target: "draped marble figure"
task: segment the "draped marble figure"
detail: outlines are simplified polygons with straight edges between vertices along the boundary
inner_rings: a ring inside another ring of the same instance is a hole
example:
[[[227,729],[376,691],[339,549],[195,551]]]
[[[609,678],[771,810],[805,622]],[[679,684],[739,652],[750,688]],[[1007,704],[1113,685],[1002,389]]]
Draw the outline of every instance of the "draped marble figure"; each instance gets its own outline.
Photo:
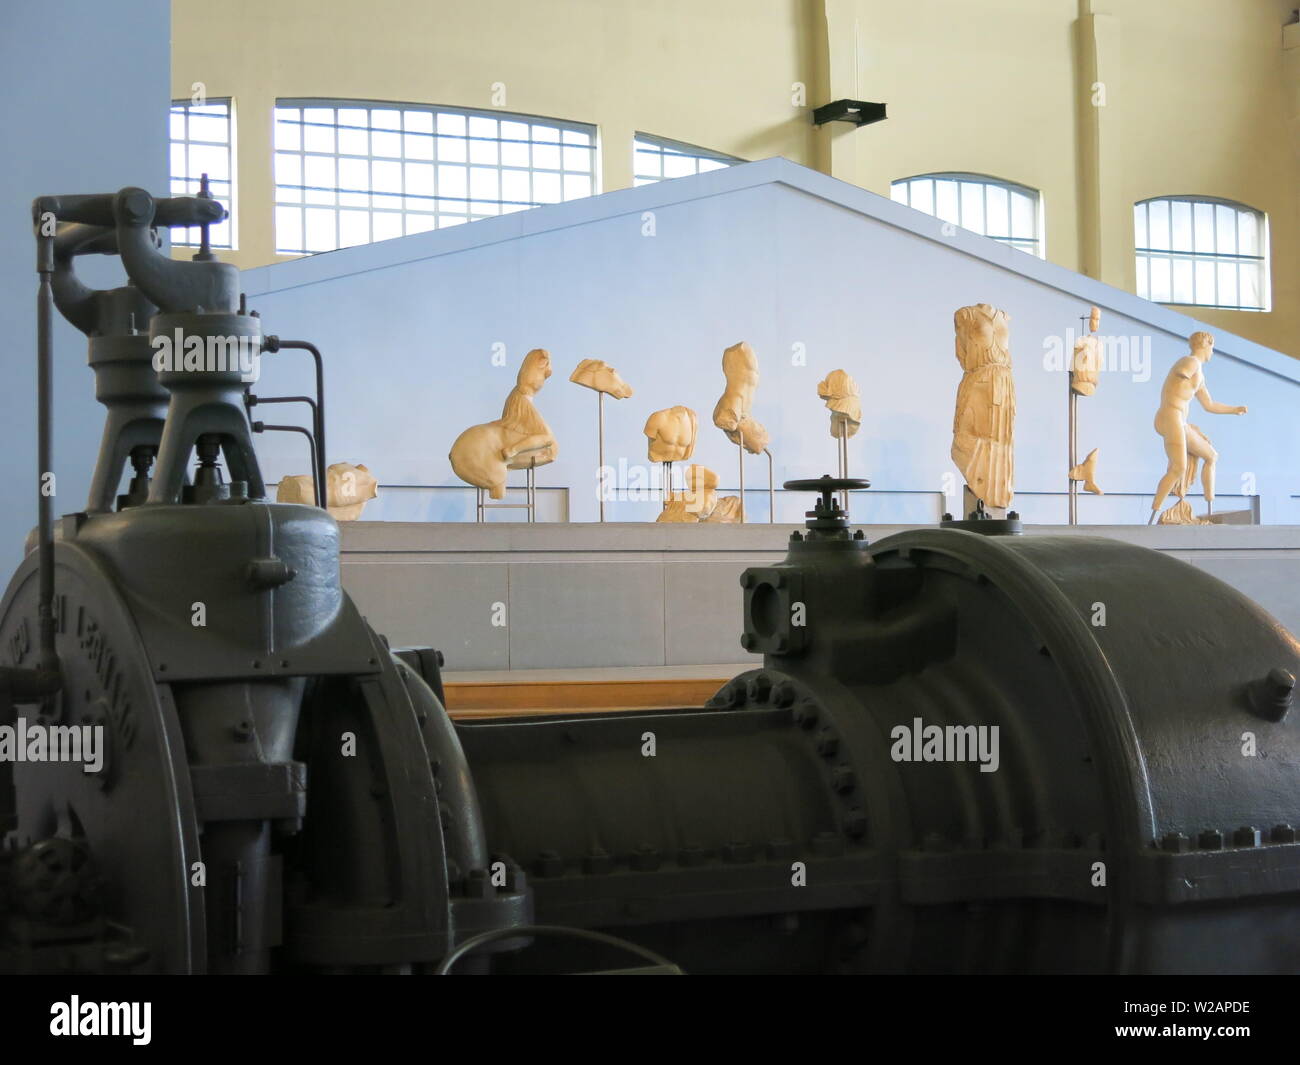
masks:
[[[831,413],[830,433],[833,438],[846,439],[855,435],[860,427],[862,418],[859,388],[854,379],[843,369],[832,370],[817,386],[818,396],[823,399]]]
[[[1015,392],[1009,348],[1009,317],[1006,312],[983,303],[960,308],[955,314],[956,356],[964,371],[956,399],[951,456],[963,474],[972,493],[988,507],[1007,508],[1013,496]]]

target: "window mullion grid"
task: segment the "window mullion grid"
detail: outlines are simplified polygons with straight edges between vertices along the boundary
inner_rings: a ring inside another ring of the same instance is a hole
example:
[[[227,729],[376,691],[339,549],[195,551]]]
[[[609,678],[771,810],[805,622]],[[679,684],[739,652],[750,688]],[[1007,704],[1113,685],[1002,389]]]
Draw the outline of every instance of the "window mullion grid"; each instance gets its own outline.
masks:
[[[433,225],[435,229],[441,228],[443,216],[443,185],[441,172],[442,160],[442,140],[438,125],[438,112],[432,110],[431,114],[432,128],[432,135],[433,199],[432,208],[434,216]]]
[[[334,204],[332,213],[335,236],[333,241],[335,250],[342,247],[341,234],[341,185],[340,170],[342,158],[340,136],[340,128],[341,122],[338,108],[334,108],[332,112],[333,116],[333,137],[334,149],[332,162],[333,182],[334,186],[333,195]]]
[[[1153,294],[1152,281],[1152,255],[1148,250],[1144,255],[1147,279],[1147,298],[1151,299]],[[1151,228],[1150,203],[1144,205],[1145,213],[1147,238],[1146,243],[1149,249],[1151,242],[1150,238]],[[1172,283],[1172,261],[1171,263],[1171,285]]]
[[[374,169],[375,161],[374,138],[375,126],[372,108],[366,108],[366,136],[367,180],[366,196],[367,202],[367,224],[368,242],[373,243],[375,239],[375,178]]]
[[[536,141],[531,122],[528,128],[528,196],[529,202],[535,205],[537,201],[535,182],[535,151]]]
[[[398,161],[401,193],[399,221],[400,235],[405,235],[408,210],[406,176],[405,111],[399,111],[399,129],[398,133],[399,143],[399,152]]]
[[[299,235],[295,252],[306,255],[306,155],[305,148],[306,126],[303,109],[299,109],[296,123],[298,127],[298,148],[292,153],[298,156],[298,182],[296,211],[299,217]]]
[[[1231,213],[1233,233],[1233,251],[1238,257],[1234,265],[1234,273],[1237,295],[1237,302],[1238,306],[1244,306],[1242,278],[1242,265],[1240,239],[1241,212],[1235,209],[1231,209]]]

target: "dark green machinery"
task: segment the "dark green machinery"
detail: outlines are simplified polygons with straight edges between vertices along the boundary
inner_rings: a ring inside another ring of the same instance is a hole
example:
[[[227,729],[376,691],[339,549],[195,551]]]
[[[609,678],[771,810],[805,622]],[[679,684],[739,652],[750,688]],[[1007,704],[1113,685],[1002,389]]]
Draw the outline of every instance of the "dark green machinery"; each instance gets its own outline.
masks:
[[[46,496],[35,544],[0,603],[0,727],[98,728],[107,741],[97,773],[76,762],[0,762],[0,825],[10,836],[0,864],[0,969],[198,972],[431,971],[944,972],[1297,972],[1300,963],[1300,745],[1290,713],[1300,644],[1250,601],[1197,569],[1152,552],[1100,538],[1020,536],[1014,523],[954,522],[869,544],[832,502],[842,480],[788,483],[822,495],[784,562],[743,574],[743,646],[763,663],[729,683],[704,708],[452,724],[441,704],[438,655],[428,649],[391,649],[361,618],[339,584],[338,527],[321,508],[267,502],[246,413],[247,361],[228,356],[310,346],[266,336],[239,294],[237,273],[202,250],[193,262],[174,262],[155,247],[158,226],[212,224],[221,209],[204,197],[161,200],[133,188],[111,195],[38,199],[43,472],[48,471],[50,300],[85,331],[108,424],[89,507],[54,524]],[[72,283],[77,254],[120,254],[131,284],[92,294]],[[194,359],[158,360],[169,345]],[[314,470],[324,469],[318,418]]]

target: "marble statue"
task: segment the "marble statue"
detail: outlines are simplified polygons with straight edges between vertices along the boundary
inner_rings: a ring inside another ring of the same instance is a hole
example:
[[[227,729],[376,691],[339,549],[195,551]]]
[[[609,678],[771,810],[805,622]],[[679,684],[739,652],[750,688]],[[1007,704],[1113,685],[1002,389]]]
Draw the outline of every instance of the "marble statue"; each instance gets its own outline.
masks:
[[[633,389],[624,382],[616,370],[602,360],[588,358],[581,361],[568,379],[572,382],[608,395],[616,399],[624,399],[633,396]]]
[[[756,357],[751,346],[743,341],[724,349],[722,363],[726,386],[712,413],[714,424],[723,431],[733,444],[741,444],[752,454],[761,454],[770,443],[770,435],[765,427],[752,418],[751,411],[753,398],[759,378]]]
[[[337,521],[353,521],[359,518],[367,501],[377,497],[377,480],[364,465],[354,465],[350,463],[333,463],[326,469],[327,511]],[[315,499],[314,478],[310,475],[283,476],[278,485],[276,498],[278,502],[300,503],[314,505]]]
[[[696,522],[706,520],[718,503],[717,491],[718,477],[714,471],[698,464],[692,464],[685,470],[685,487],[669,493],[667,504],[656,520],[667,523]]]
[[[853,437],[859,429],[862,416],[858,385],[846,371],[837,369],[832,371],[817,387],[817,395],[823,399],[831,413],[830,433],[835,439],[847,439]]]
[[[1100,309],[1094,305],[1090,309],[1088,334],[1079,337],[1075,342],[1071,364],[1070,385],[1071,392],[1070,449],[1071,456],[1077,455],[1077,424],[1075,412],[1078,396],[1088,397],[1095,393],[1102,365],[1101,339],[1097,334],[1100,321]],[[1071,467],[1068,474],[1071,485],[1071,524],[1075,521],[1075,482],[1082,482],[1085,491],[1094,494],[1104,494],[1096,480],[1099,449],[1094,448],[1083,461]]]
[[[1247,406],[1219,403],[1212,399],[1205,381],[1204,368],[1213,355],[1214,337],[1209,332],[1197,331],[1189,337],[1190,352],[1176,361],[1167,376],[1162,388],[1160,406],[1154,419],[1154,428],[1163,439],[1168,462],[1167,470],[1158,484],[1151,508],[1151,517],[1153,521],[1171,490],[1180,500],[1160,517],[1160,524],[1186,524],[1197,523],[1185,498],[1195,479],[1198,460],[1201,465],[1202,484],[1207,506],[1212,507],[1215,491],[1215,470],[1218,454],[1203,431],[1187,420],[1191,400],[1194,396],[1206,413],[1244,415],[1248,410]]]
[[[724,496],[717,499],[717,504],[711,512],[703,520],[709,523],[741,523],[741,502],[739,496]]]
[[[697,523],[701,520],[698,515],[686,510],[686,501],[682,493],[675,491],[670,494],[668,500],[656,518],[657,523]]]
[[[1069,474],[1070,480],[1083,482],[1084,490],[1090,493],[1099,495],[1104,493],[1096,481],[1096,472],[1098,460],[1099,449],[1094,448],[1083,461],[1070,469]]]
[[[1079,337],[1075,342],[1071,367],[1072,372],[1071,387],[1074,392],[1083,396],[1091,396],[1096,390],[1102,363],[1101,339],[1097,334],[1100,317],[1100,309],[1093,305],[1090,310],[1089,327],[1089,334]]]
[[[696,412],[688,407],[679,405],[652,413],[646,423],[643,431],[648,439],[648,459],[653,462],[674,462],[689,459],[693,454],[697,436],[698,424]]]
[[[711,513],[717,504],[717,495],[718,475],[712,470],[702,465],[692,464],[685,470],[685,488],[683,492],[686,502],[686,509],[702,518]]]
[[[1015,392],[1009,348],[1009,315],[985,303],[960,308],[955,314],[956,356],[964,372],[957,394],[951,454],[973,495],[988,507],[1007,508],[1013,496]]]
[[[527,469],[553,462],[558,454],[558,443],[532,401],[552,372],[549,353],[543,349],[534,349],[525,356],[517,377],[517,383],[506,399],[500,419],[470,427],[455,440],[449,456],[453,470],[466,483],[487,490],[491,499],[498,500],[505,496],[507,470]]]

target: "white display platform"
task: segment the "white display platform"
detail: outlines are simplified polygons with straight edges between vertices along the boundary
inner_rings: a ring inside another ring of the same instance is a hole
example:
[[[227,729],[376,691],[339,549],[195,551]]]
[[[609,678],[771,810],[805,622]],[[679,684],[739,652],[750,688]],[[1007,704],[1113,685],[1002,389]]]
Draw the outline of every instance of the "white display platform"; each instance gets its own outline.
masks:
[[[342,581],[370,622],[395,645],[424,644],[443,650],[449,671],[683,665],[738,661],[741,626],[740,573],[748,566],[780,560],[794,525],[724,525],[457,523],[358,522],[343,525]],[[1024,534],[1105,536],[1166,552],[1197,566],[1249,595],[1293,632],[1300,633],[1300,526],[1027,526]],[[863,525],[872,542],[914,526]]]

